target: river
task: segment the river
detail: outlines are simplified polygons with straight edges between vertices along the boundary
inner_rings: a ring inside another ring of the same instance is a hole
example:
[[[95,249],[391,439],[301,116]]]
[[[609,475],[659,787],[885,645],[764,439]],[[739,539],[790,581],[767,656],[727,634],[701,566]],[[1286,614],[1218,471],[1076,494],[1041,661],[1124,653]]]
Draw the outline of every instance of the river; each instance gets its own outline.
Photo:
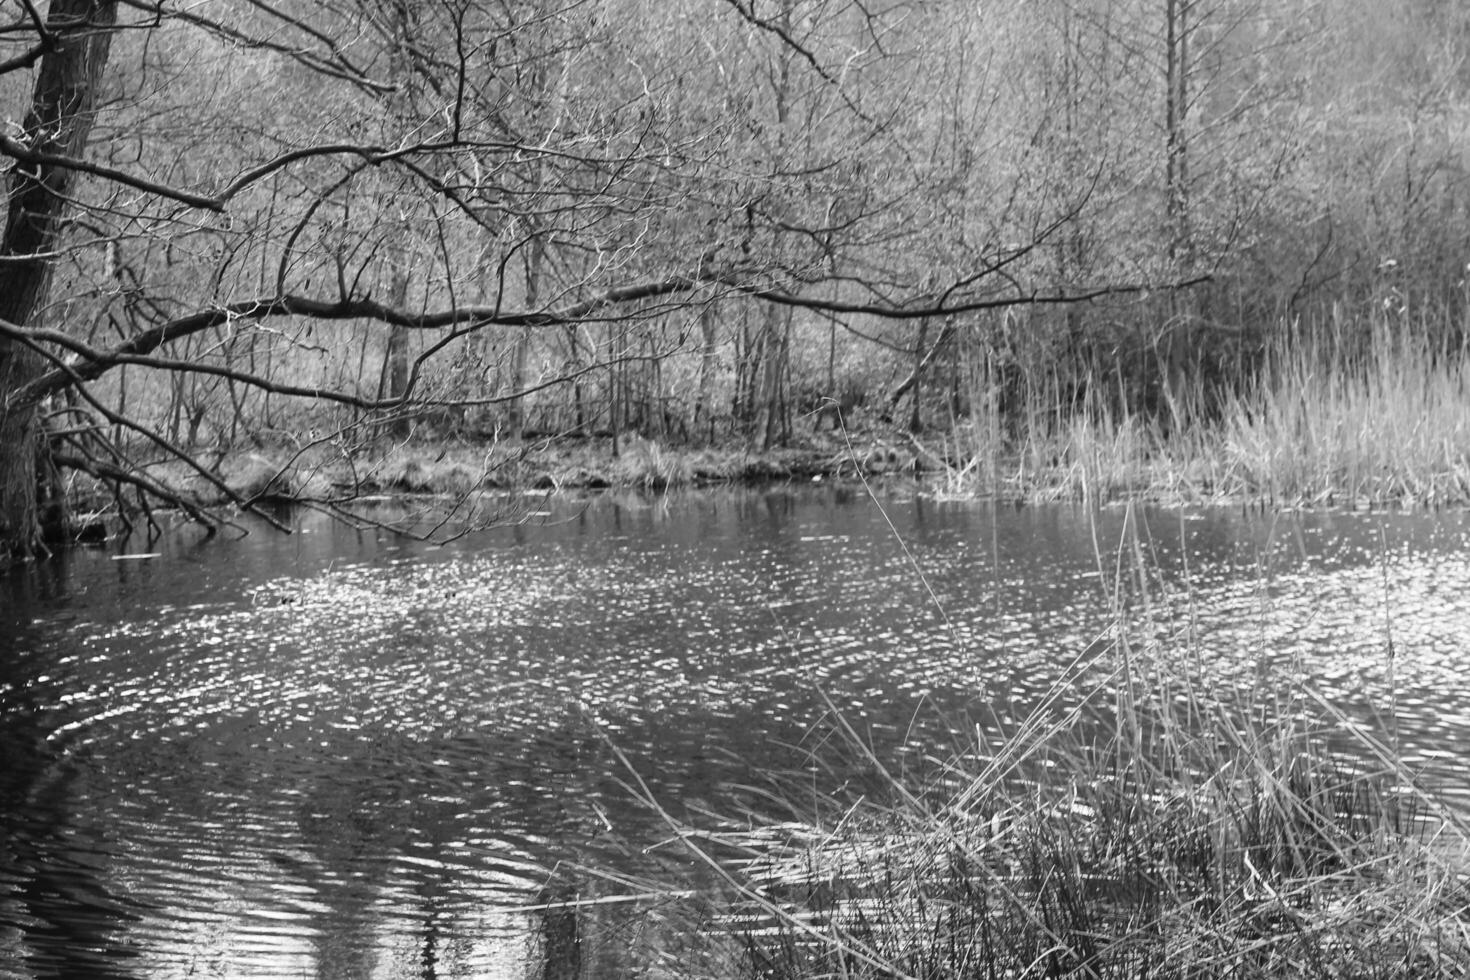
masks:
[[[716,876],[679,841],[676,826],[800,820],[806,802],[868,779],[873,761],[835,733],[834,711],[886,769],[921,779],[927,766],[1023,716],[1061,680],[1094,676],[1121,607],[1188,651],[1197,671],[1247,697],[1264,695],[1283,673],[1308,678],[1354,724],[1391,727],[1406,756],[1459,796],[1470,749],[1470,701],[1463,684],[1470,647],[1470,522],[1463,514],[1294,514],[1012,505],[937,500],[901,490],[812,489],[548,498],[530,503],[518,522],[438,546],[304,516],[299,533],[204,539],[187,527],[154,542],[71,552],[0,581],[0,977],[554,977],[656,974],[692,944],[680,904],[713,888]]]

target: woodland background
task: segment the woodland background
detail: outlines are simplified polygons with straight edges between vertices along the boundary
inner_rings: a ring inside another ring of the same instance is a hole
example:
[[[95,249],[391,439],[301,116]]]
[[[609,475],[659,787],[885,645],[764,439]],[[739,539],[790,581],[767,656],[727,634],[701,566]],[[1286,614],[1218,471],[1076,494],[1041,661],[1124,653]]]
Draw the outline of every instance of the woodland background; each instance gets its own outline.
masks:
[[[0,340],[43,358],[42,383],[12,384],[8,413],[33,404],[62,466],[118,482],[169,456],[208,472],[239,448],[359,447],[386,437],[509,441],[555,435],[638,436],[664,444],[776,447],[820,426],[878,417],[913,430],[967,433],[969,452],[1017,446],[1091,417],[1137,418],[1162,437],[1215,420],[1286,357],[1324,357],[1351,372],[1396,349],[1433,371],[1462,354],[1470,256],[1465,154],[1470,141],[1470,10],[1451,0],[580,0],[320,0],[31,4],[0,2],[0,160],[8,159],[12,225],[26,174],[60,162],[74,178],[46,249],[0,261],[47,265],[45,291]],[[43,157],[48,123],[36,114],[38,78],[67,35],[107,38],[84,109],[84,149]]]

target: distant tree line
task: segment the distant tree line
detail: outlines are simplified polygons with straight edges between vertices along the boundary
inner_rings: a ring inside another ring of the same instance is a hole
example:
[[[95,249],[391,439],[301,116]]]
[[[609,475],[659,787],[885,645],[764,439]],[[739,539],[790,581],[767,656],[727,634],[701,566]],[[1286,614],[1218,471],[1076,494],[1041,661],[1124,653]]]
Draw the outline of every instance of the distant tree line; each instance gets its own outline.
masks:
[[[8,195],[0,267],[0,552],[25,555],[68,526],[62,498],[70,472],[133,494],[171,497],[145,464],[180,459],[217,485],[219,454],[244,446],[343,445],[418,433],[515,440],[529,434],[596,434],[769,447],[858,412],[919,429],[985,416],[1006,429],[1104,404],[1176,424],[1249,375],[1272,337],[1300,322],[1333,321],[1343,341],[1383,318],[1453,348],[1466,313],[1470,10],[1433,0],[1002,0],[984,5],[950,0],[216,0],[12,0],[0,5],[0,153]]]

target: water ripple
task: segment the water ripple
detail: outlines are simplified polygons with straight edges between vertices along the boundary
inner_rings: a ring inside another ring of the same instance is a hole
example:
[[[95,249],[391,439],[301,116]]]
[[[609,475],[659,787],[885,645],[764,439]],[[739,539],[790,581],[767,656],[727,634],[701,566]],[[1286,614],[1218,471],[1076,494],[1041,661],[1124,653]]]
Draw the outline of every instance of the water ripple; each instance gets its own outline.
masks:
[[[657,816],[631,798],[624,759],[669,806],[750,807],[750,788],[783,771],[840,780],[822,718],[835,705],[876,751],[904,766],[929,765],[1042,700],[1069,671],[1111,685],[1117,609],[1158,657],[1176,656],[1213,687],[1250,697],[1285,675],[1310,677],[1342,706],[1344,725],[1382,726],[1387,708],[1408,759],[1450,773],[1470,757],[1470,700],[1458,694],[1470,632],[1470,562],[1460,524],[1331,517],[1285,525],[1240,517],[981,508],[907,501],[896,514],[908,554],[872,505],[774,495],[653,507],[609,501],[532,534],[522,529],[436,551],[316,531],[284,562],[275,538],[121,573],[104,562],[93,574],[158,576],[156,602],[128,581],[110,608],[103,585],[88,578],[86,604],[65,596],[16,627],[20,641],[0,678],[0,724],[10,764],[0,786],[24,804],[0,819],[0,956],[95,969],[44,937],[89,936],[85,948],[122,951],[120,975],[300,975],[328,958],[378,975],[411,974],[432,953],[444,976],[537,974],[540,936],[562,928],[544,898],[612,888],[572,868],[626,876],[695,873],[681,864]],[[1099,561],[1093,541],[1129,545]],[[587,912],[589,928],[615,920]]]

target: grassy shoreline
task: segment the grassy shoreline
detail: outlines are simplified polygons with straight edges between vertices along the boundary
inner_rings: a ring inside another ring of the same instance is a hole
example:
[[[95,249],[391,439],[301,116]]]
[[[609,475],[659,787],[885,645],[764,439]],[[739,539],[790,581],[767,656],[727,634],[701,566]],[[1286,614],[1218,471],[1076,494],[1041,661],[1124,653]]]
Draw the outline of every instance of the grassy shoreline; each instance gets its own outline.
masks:
[[[1256,371],[1208,400],[1197,389],[1168,397],[1163,419],[1115,412],[1101,395],[1074,411],[1042,391],[1024,408],[1028,418],[1050,420],[1030,426],[1010,441],[996,438],[1004,419],[977,419],[957,428],[949,442],[974,462],[966,472],[952,474],[956,492],[994,490],[1045,500],[1142,498],[1194,504],[1249,503],[1292,508],[1442,507],[1470,505],[1470,347],[1465,339],[1434,342],[1396,320],[1381,319],[1366,323],[1331,323],[1285,330],[1269,344]]]
[[[1206,657],[1191,627],[1164,629],[1129,578],[1148,574],[1138,549],[1128,549],[1110,591],[1115,611],[1109,636],[1054,680],[1051,696],[1015,722],[979,715],[970,742],[924,746],[923,776],[890,769],[867,749],[863,734],[831,707],[827,744],[868,759],[875,777],[841,795],[792,794],[789,820],[743,829],[737,816],[711,828],[684,825],[649,796],[675,834],[722,874],[729,894],[714,916],[734,932],[724,974],[763,980],[1028,978],[1198,980],[1241,977],[1379,980],[1463,976],[1470,972],[1470,816],[1404,762],[1393,717],[1393,652],[1386,633],[1382,669],[1391,689],[1376,725],[1347,717],[1294,664],[1275,665],[1265,648],[1254,676],[1232,682]]]
[[[286,449],[253,449],[224,455],[218,467],[225,486],[240,497],[284,500],[385,495],[464,497],[481,492],[628,489],[655,491],[710,486],[904,479],[919,491],[943,496],[1033,503],[1070,502],[1105,504],[1131,500],[1186,506],[1257,506],[1285,509],[1429,509],[1470,505],[1470,451],[1447,439],[1437,453],[1418,451],[1391,431],[1381,441],[1364,431],[1348,445],[1327,446],[1314,429],[1340,434],[1343,428],[1331,420],[1297,425],[1269,409],[1166,436],[1157,425],[1135,418],[1074,418],[1065,431],[1000,454],[982,456],[957,449],[966,434],[932,437],[893,430],[856,434],[847,445],[818,439],[762,452],[738,448],[687,448],[634,438],[614,457],[606,440],[546,440],[520,445],[433,441],[369,447],[355,454],[315,453],[303,458]],[[211,506],[227,502],[227,495],[175,462],[149,468],[163,483]]]
[[[953,765],[946,790],[895,784],[887,796],[838,803],[804,829],[788,825],[748,845],[749,858],[732,875],[740,906],[761,923],[743,935],[744,976],[766,978],[1015,978],[1444,977],[1470,972],[1470,846],[1463,823],[1403,769],[1381,742],[1371,745],[1369,764],[1349,762],[1326,746],[1327,726],[1283,713],[1229,712],[1196,696],[1187,706],[1197,717],[1137,708],[1101,741],[1088,740],[1068,720],[1030,721],[1028,729]],[[1044,769],[1052,775],[1040,781],[1020,774]],[[1160,694],[1173,688],[1168,676],[1159,675]]]
[[[817,480],[854,475],[860,468],[867,472],[913,470],[911,456],[905,463],[870,467],[825,444],[784,447],[760,453],[740,448],[680,448],[634,437],[624,437],[619,455],[612,454],[610,439],[555,439],[477,444],[469,440],[386,442],[359,447],[350,453],[322,448],[301,455],[288,448],[257,448],[223,455],[217,468],[227,488],[245,498],[327,498],[358,495],[467,496],[484,491],[531,491],[635,489],[654,491],[708,485]],[[228,497],[177,462],[164,462],[150,469],[157,479],[176,490],[195,495],[205,503],[224,503]]]
[[[787,446],[753,451],[742,436],[712,445],[679,445],[626,434],[619,439],[558,437],[519,441],[443,437],[426,431],[399,441],[319,442],[205,450],[198,455],[219,477],[214,483],[177,459],[145,467],[146,477],[205,507],[264,498],[342,502],[370,495],[435,496],[464,500],[483,492],[632,488],[651,491],[697,486],[903,477],[938,495],[1033,502],[1146,500],[1177,505],[1251,505],[1282,508],[1429,508],[1470,505],[1470,347],[1436,344],[1387,320],[1281,332],[1250,375],[1207,398],[1200,384],[1165,399],[1166,408],[1152,416],[1124,413],[1104,380],[1091,379],[1080,402],[1063,399],[1057,387],[1037,384],[1002,414],[993,393],[970,392],[971,413],[918,434],[855,410],[845,430],[821,432],[802,424]],[[80,477],[70,489],[81,510],[106,508],[100,483]]]

